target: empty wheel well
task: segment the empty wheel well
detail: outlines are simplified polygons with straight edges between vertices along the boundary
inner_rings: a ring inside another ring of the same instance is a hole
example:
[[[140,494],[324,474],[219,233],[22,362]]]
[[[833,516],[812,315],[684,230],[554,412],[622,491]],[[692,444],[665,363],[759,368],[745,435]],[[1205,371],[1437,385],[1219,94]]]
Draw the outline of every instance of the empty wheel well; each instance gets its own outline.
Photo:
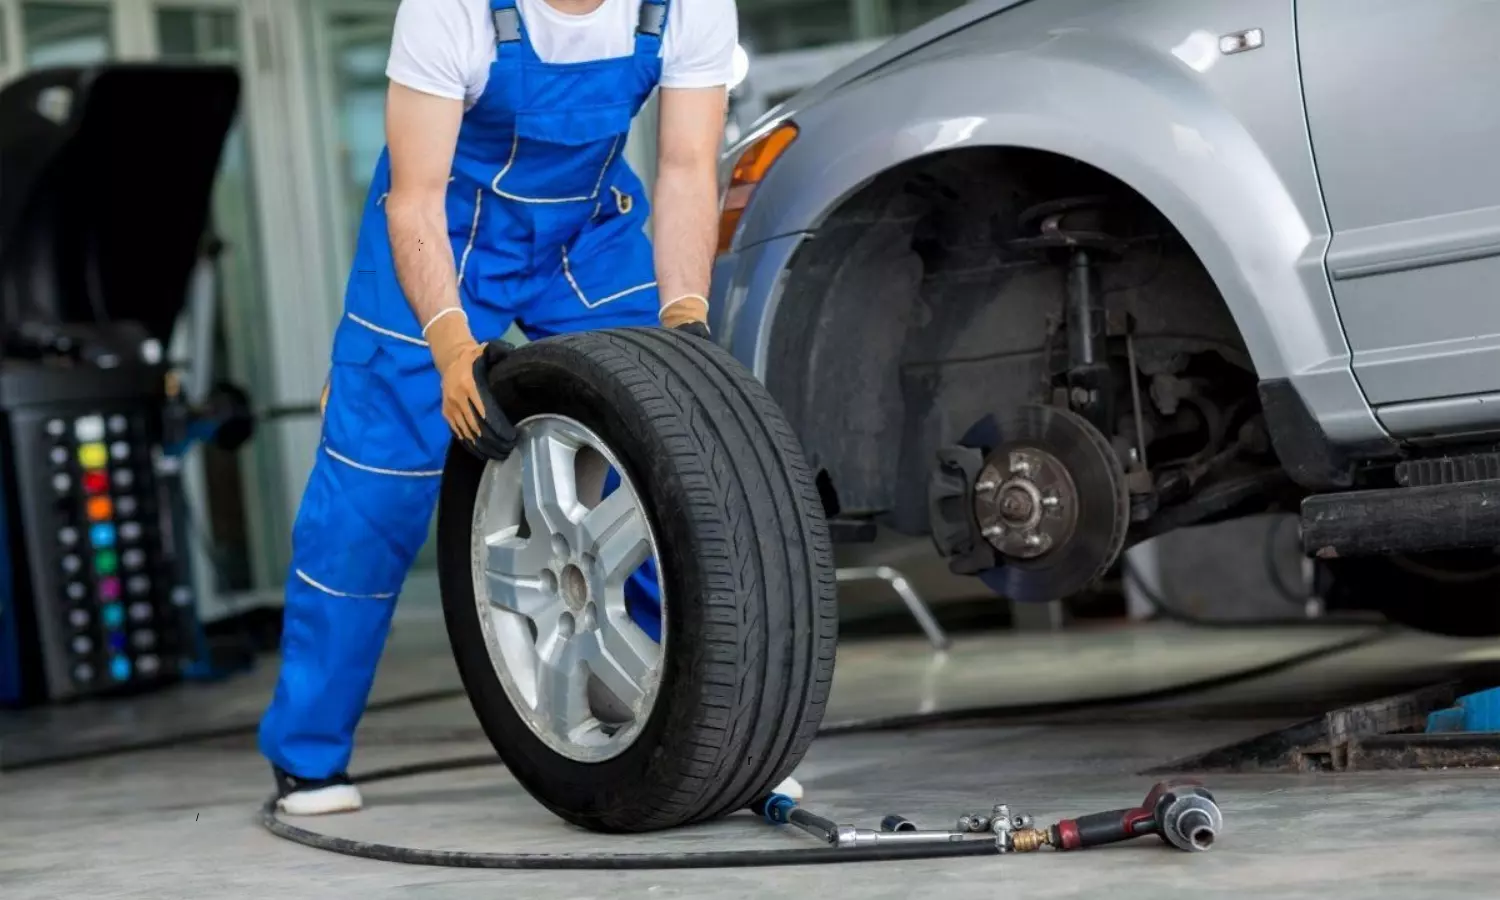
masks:
[[[1089,194],[1109,197],[1104,229],[1130,243],[1120,260],[1100,264],[1102,287],[1112,315],[1119,311],[1133,317],[1137,368],[1147,375],[1178,372],[1205,356],[1240,376],[1253,394],[1254,372],[1237,327],[1205,269],[1169,222],[1133,189],[1102,171],[1066,157],[1033,150],[989,148],[953,151],[913,161],[879,176],[843,203],[802,246],[791,265],[770,336],[766,381],[804,443],[813,471],[824,470],[844,514],[882,516],[887,525],[911,534],[926,531],[926,481],[937,447],[954,440],[983,415],[1006,405],[1037,401],[1047,397],[1049,336],[1062,313],[1065,285],[1062,267],[1004,246],[1020,234],[1020,213],[1039,203]]]

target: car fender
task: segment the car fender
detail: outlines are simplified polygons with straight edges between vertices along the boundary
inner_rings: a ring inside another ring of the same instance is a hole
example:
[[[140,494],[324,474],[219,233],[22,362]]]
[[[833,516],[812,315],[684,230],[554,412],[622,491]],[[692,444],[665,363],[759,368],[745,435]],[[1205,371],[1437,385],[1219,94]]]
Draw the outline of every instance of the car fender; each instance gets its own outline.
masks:
[[[1329,238],[1303,113],[1291,6],[1255,0],[1193,4],[1147,2],[1096,6],[1087,0],[1029,2],[930,45],[803,108],[789,107],[779,118],[792,118],[801,132],[759,186],[736,239],[740,248],[792,234],[809,234],[861,186],[896,165],[958,148],[1013,147],[1055,152],[1094,166],[1132,187],[1169,219],[1195,251],[1225,299],[1262,380],[1289,379],[1328,438],[1337,443],[1377,442],[1384,436],[1350,370],[1348,351],[1323,264]],[[748,300],[736,312],[737,324],[768,331],[774,315],[778,293]],[[1219,37],[1249,23],[1263,29],[1264,47],[1226,56]],[[755,356],[763,357],[768,335],[761,333]]]

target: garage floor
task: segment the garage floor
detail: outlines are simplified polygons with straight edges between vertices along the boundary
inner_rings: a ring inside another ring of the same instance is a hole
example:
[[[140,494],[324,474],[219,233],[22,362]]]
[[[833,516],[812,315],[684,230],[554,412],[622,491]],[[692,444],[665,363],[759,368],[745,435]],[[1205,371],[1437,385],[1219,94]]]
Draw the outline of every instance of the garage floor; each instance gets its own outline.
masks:
[[[1211,779],[1226,813],[1226,832],[1211,854],[1170,852],[1153,839],[1088,853],[788,869],[618,873],[524,873],[406,867],[329,855],[277,840],[257,828],[253,813],[269,790],[269,775],[247,738],[229,739],[0,775],[0,894],[7,899],[69,897],[477,897],[571,898],[760,897],[783,890],[871,898],[1016,895],[1031,898],[1086,896],[1092,892],[1154,900],[1273,894],[1280,898],[1491,897],[1500,874],[1500,776],[1490,771],[1343,776],[1239,775]],[[801,771],[811,806],[839,820],[871,826],[889,811],[935,826],[1002,800],[1043,820],[1132,804],[1151,782],[1140,770],[1277,727],[1346,700],[1368,698],[1500,662],[1500,644],[1453,641],[1398,633],[1264,678],[1151,703],[949,729],[834,736],[817,743]],[[1049,700],[1161,688],[1244,669],[1371,632],[1362,628],[1208,630],[1152,625],[1041,635],[998,634],[962,638],[946,660],[936,661],[916,638],[846,643],[829,721],[844,722],[927,709]],[[814,846],[809,837],[774,832],[747,816],[660,837],[611,839],[572,832],[533,803],[497,766],[370,786],[364,813],[314,823],[344,836],[434,848],[498,851],[631,851]],[[487,752],[464,700],[448,700],[371,713],[364,723],[356,770]],[[382,674],[420,668],[454,678],[434,622],[405,621]]]

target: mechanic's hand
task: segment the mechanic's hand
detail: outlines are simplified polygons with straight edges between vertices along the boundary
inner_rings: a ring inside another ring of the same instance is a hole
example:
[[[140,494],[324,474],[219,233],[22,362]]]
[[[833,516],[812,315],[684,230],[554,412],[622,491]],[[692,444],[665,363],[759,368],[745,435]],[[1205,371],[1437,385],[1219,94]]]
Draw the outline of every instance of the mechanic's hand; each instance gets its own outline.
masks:
[[[686,333],[706,340],[711,338],[707,322],[708,305],[706,299],[698,295],[684,295],[668,302],[661,307],[659,316],[662,326],[668,329]]]
[[[691,335],[704,340],[713,340],[710,331],[706,323],[702,322],[690,322],[673,328],[677,332]]]
[[[517,431],[494,397],[489,387],[489,371],[509,355],[514,348],[504,341],[496,340],[485,345],[482,354],[472,365],[473,382],[481,401],[478,436],[471,440],[461,440],[462,445],[477,457],[487,460],[504,461],[514,451],[518,436]]]
[[[484,348],[472,336],[465,316],[461,313],[441,316],[429,324],[426,337],[441,381],[443,416],[453,433],[462,440],[472,441],[480,435],[479,424],[486,410],[475,380],[475,363],[483,358]]]

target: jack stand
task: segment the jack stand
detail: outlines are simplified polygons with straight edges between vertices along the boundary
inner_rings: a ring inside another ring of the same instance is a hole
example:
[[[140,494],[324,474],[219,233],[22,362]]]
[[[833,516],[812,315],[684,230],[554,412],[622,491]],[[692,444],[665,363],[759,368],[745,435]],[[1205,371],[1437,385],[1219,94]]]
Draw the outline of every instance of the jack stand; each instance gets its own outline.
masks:
[[[836,571],[836,578],[839,583],[876,580],[886,582],[903,602],[937,652],[945,652],[951,645],[951,640],[934,617],[927,602],[918,594],[904,574],[889,566],[841,568]]]

